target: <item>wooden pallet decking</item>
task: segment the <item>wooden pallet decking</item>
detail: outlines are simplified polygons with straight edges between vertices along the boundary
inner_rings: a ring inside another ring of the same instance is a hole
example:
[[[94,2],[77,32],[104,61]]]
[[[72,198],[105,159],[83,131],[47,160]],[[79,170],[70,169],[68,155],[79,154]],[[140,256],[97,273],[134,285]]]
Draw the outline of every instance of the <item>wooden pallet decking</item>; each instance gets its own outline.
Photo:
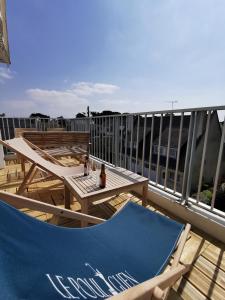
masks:
[[[210,299],[221,300],[225,299],[225,245],[219,242],[194,228],[193,227],[190,236],[186,243],[182,259],[182,263],[192,263],[192,270],[181,280],[176,283],[170,294],[169,299],[192,299],[197,300]],[[27,192],[28,197],[56,205],[63,205],[64,201],[63,186],[59,180],[53,180],[36,183],[30,186]],[[15,193],[23,177],[20,165],[15,162],[11,162],[2,170],[0,170],[0,189],[13,193]],[[96,205],[91,207],[91,214],[104,218],[108,218],[128,199],[141,204],[141,200],[135,195],[128,193],[113,197],[109,203]],[[79,221],[69,220],[64,218],[58,219],[52,218],[52,215],[36,211],[32,211],[28,209],[23,209],[24,212],[42,221],[57,223],[61,226],[72,227],[76,227],[80,226]],[[148,208],[175,219],[176,217],[170,215],[159,207],[149,203]],[[63,163],[70,165],[74,163],[73,159],[67,158],[63,158]],[[72,206],[73,209],[79,211],[80,207],[79,203],[75,201]],[[30,166],[26,165],[27,169]]]

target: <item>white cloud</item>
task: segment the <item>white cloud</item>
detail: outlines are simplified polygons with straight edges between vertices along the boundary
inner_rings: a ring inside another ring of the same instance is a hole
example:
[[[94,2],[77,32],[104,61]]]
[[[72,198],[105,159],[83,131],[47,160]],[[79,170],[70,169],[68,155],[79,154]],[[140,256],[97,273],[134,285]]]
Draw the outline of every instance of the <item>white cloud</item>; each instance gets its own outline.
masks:
[[[98,102],[98,95],[111,95],[120,89],[115,85],[103,83],[82,82],[78,82],[73,84],[69,89],[56,90],[44,89],[37,88],[27,89],[25,92],[27,96],[26,102],[30,101],[33,105],[26,105],[26,108],[30,109],[33,108],[31,112],[35,111],[56,116],[62,115],[67,116],[74,116],[77,112],[85,111],[87,106]],[[14,108],[18,103],[18,101],[13,101]]]
[[[78,96],[70,90],[61,91],[57,90],[30,89],[27,89],[26,93],[30,102],[32,102],[35,106],[35,111],[51,115],[52,116],[66,115],[73,116],[79,111],[83,111],[88,104],[88,99]]]
[[[7,80],[9,80],[13,78],[13,73],[10,69],[2,67],[0,67],[0,83],[3,83]]]
[[[72,85],[73,92],[76,94],[86,96],[91,96],[95,94],[112,94],[120,89],[119,88],[119,87],[115,85],[102,83],[81,82],[79,82]]]
[[[61,90],[63,91],[55,90],[47,90],[35,88],[36,89],[30,89],[26,90],[26,94],[32,99],[38,102],[46,102],[46,104],[49,103],[54,102],[54,104],[58,104],[62,102],[64,104],[69,101],[69,102],[74,101],[82,102],[83,100],[84,99],[78,96],[70,90]]]
[[[115,85],[109,84],[99,83],[81,82],[77,82],[79,83],[74,83],[70,89],[64,90],[51,90],[35,88],[36,89],[30,89],[26,90],[27,95],[28,95],[33,99],[41,101],[41,100],[58,99],[63,99],[64,101],[67,99],[79,100],[82,99],[81,96],[89,97],[98,94],[112,94],[118,90],[119,90],[119,87]]]

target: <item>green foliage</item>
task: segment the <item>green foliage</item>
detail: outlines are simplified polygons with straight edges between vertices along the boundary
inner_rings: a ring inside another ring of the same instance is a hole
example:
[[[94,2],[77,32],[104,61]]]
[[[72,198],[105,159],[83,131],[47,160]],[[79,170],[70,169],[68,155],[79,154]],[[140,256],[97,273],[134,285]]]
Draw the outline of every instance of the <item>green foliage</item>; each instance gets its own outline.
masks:
[[[200,194],[200,201],[208,205],[212,204],[211,203],[212,197],[212,192],[209,190],[203,190]]]

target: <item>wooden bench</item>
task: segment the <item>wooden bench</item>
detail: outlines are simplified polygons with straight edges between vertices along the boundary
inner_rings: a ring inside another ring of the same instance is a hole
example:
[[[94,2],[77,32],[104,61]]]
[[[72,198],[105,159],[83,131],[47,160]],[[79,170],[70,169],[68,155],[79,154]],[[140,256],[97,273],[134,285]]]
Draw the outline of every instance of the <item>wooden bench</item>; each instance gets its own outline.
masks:
[[[63,128],[47,128],[47,131],[64,131],[67,129]]]
[[[74,156],[80,159],[81,156],[89,152],[89,136],[90,138],[89,132],[67,131],[40,131],[29,129],[24,128],[20,128],[17,132],[17,137],[21,136],[33,144],[46,152],[50,155],[55,157],[68,156]]]
[[[29,132],[27,131],[32,131],[33,132],[38,130],[35,128],[15,128],[14,131],[15,138],[20,137],[24,136],[23,135],[23,132],[25,131]]]
[[[72,131],[74,132],[62,131],[24,131],[22,136],[33,144],[37,146],[42,149],[52,148],[65,147],[71,147],[75,146],[83,148],[86,150],[88,149],[89,139],[89,132],[78,132]]]

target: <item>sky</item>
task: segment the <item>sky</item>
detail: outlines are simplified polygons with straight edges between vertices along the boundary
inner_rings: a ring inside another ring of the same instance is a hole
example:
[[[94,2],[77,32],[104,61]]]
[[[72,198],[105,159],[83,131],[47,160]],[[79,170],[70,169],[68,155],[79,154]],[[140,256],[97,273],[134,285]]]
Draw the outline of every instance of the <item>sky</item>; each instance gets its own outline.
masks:
[[[73,117],[79,112],[84,112],[89,104],[91,111],[112,110],[122,112],[139,112],[171,109],[171,101],[176,101],[175,108],[184,108],[225,105],[225,0],[78,0],[6,0],[11,62],[9,68],[0,63],[0,113],[4,113],[8,116],[28,116],[32,113],[40,112],[55,117]]]

